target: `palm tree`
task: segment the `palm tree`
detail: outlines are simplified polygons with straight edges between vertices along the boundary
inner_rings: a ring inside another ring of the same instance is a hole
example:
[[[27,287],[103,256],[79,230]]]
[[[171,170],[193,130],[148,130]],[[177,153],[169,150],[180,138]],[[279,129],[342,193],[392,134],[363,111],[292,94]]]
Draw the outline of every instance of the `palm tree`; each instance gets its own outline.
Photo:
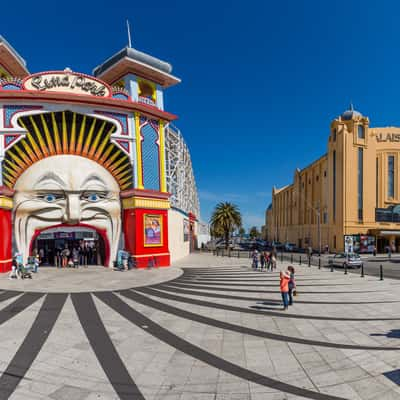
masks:
[[[241,227],[242,223],[242,219],[241,214],[237,206],[231,203],[227,202],[222,202],[217,204],[215,208],[211,217],[211,227],[212,231],[220,234],[225,240],[225,245],[227,249],[229,245],[229,240],[230,236],[234,229]]]

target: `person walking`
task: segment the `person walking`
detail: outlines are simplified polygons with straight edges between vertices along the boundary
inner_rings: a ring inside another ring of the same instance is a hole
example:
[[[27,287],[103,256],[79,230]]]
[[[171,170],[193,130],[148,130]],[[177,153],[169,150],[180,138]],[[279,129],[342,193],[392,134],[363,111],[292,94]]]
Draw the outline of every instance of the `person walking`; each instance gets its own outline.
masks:
[[[295,270],[293,266],[289,266],[287,270],[288,270],[290,277],[290,279],[288,285],[288,305],[293,305],[293,293],[294,293],[296,289],[295,274]]]
[[[277,261],[276,254],[274,253],[272,253],[271,258],[271,271],[274,272],[272,271],[276,270],[277,265]]]
[[[289,302],[288,292],[289,294],[289,289],[290,273],[287,271],[280,271],[280,290],[282,298],[283,304],[283,309],[285,312],[288,308]]]
[[[264,252],[260,252],[260,268],[262,271],[265,267],[265,256]]]
[[[267,252],[266,255],[266,267],[267,271],[272,271],[272,256],[271,252]]]
[[[76,247],[74,247],[72,251],[72,257],[74,268],[78,268],[79,266],[79,249]]]
[[[66,244],[64,249],[61,251],[62,263],[62,268],[66,268],[67,267],[70,254],[70,251],[67,245],[68,244]]]
[[[259,258],[257,249],[255,249],[252,254],[252,265],[253,269],[257,269],[258,267],[258,258]]]

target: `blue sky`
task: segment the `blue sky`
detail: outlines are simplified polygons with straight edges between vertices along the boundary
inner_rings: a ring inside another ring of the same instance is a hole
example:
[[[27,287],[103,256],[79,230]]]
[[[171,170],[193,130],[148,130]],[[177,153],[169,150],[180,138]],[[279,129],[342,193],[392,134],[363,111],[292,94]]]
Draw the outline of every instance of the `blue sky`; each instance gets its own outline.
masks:
[[[207,220],[218,201],[232,201],[240,207],[246,227],[263,224],[265,207],[270,203],[272,185],[282,186],[291,182],[296,167],[303,167],[326,152],[330,121],[346,109],[350,101],[365,115],[369,116],[372,126],[400,126],[400,30],[398,26],[400,3],[395,1],[319,1],[307,0],[255,1],[152,1],[78,2],[73,0],[63,4],[46,1],[9,4],[7,14],[2,16],[0,32],[26,60],[31,72],[71,67],[75,71],[91,73],[93,68],[127,44],[125,19],[131,20],[134,47],[172,63],[174,67],[173,73],[182,78],[182,84],[168,90],[165,96],[166,109],[179,115],[176,125],[181,129],[189,146],[200,196],[203,220]]]

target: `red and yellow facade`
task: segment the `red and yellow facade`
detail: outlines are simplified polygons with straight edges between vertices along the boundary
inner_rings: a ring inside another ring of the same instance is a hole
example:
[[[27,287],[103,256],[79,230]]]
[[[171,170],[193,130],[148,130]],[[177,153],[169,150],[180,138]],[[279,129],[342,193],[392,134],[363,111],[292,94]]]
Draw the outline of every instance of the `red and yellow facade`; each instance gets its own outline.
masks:
[[[7,42],[0,40],[0,233],[0,272],[10,271],[13,252],[22,250],[12,246],[14,242],[30,241],[23,248],[32,249],[32,235],[27,235],[34,227],[36,234],[56,226],[77,227],[91,226],[95,228],[109,223],[113,231],[105,229],[104,238],[111,242],[111,235],[116,235],[109,247],[122,248],[131,253],[139,267],[170,265],[168,212],[171,208],[167,189],[165,159],[165,126],[177,117],[163,110],[163,90],[180,81],[170,74],[170,65],[131,49],[125,49],[94,70],[93,76],[73,72],[69,70],[29,74],[24,63]],[[55,172],[67,158],[70,166],[69,177],[72,172],[77,183],[85,173],[96,184],[100,183],[102,174],[106,174],[116,186],[109,194],[104,180],[104,190],[60,186],[48,191],[46,178],[56,185],[59,180]],[[43,211],[32,205],[34,219],[25,211],[19,214],[20,204],[37,204],[38,201],[47,202]],[[38,187],[27,189],[20,183],[24,180],[30,184],[29,173],[35,181],[36,167]],[[86,159],[90,170],[75,171],[82,158]],[[47,159],[54,161],[54,171],[49,167],[45,172],[36,166],[48,164]],[[111,196],[119,197],[119,205],[110,211]],[[105,206],[99,206],[102,200]],[[34,220],[36,225],[30,226]]]

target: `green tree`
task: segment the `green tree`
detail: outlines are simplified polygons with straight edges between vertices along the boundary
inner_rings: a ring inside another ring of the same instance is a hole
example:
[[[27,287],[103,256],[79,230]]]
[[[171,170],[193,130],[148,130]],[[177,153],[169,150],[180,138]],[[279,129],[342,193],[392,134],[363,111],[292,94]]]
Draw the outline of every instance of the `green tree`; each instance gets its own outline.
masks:
[[[242,226],[242,219],[241,214],[237,206],[231,203],[227,202],[219,202],[216,206],[211,217],[211,231],[215,233],[219,237],[223,237],[225,240],[225,245],[228,249],[230,236],[233,231],[238,228]]]
[[[260,232],[258,231],[257,227],[253,226],[254,227],[250,228],[249,233],[250,238],[254,239],[259,237],[260,236]]]
[[[243,239],[243,235],[244,236],[246,232],[244,228],[242,227],[240,227],[238,231],[238,233],[241,239],[242,237]]]

